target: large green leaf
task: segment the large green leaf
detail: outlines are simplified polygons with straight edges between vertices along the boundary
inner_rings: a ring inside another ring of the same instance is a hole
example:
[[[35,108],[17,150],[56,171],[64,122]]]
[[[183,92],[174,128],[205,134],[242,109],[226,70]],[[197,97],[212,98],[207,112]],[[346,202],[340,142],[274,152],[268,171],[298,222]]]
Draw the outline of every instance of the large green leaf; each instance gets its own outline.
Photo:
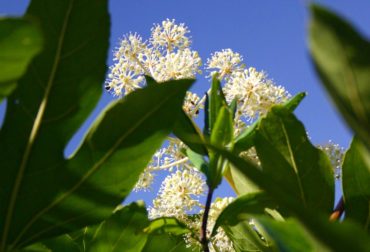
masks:
[[[106,69],[105,63],[107,54],[109,34],[109,19],[106,1],[68,0],[53,2],[45,0],[33,0],[30,5],[26,15],[38,21],[44,36],[44,50],[32,62],[25,75],[19,80],[17,88],[8,99],[8,104],[3,127],[0,133],[0,164],[2,171],[0,182],[3,188],[0,192],[0,251],[7,245],[14,242],[16,237],[29,221],[56,197],[66,190],[71,176],[76,178],[75,172],[67,171],[63,166],[64,160],[63,151],[67,143],[89,114],[99,99]],[[48,216],[49,225],[58,223],[57,219],[65,219],[65,214],[71,210],[64,209],[64,214],[56,219],[52,216]]]
[[[45,35],[45,50],[35,60],[9,100],[5,122],[0,134],[0,163],[4,173],[0,179],[3,189],[0,193],[0,204],[1,250],[9,244],[13,247],[26,245],[42,238],[60,234],[100,221],[110,215],[113,209],[129,192],[151,156],[171,129],[181,107],[183,96],[192,81],[183,81],[178,84],[170,83],[140,91],[114,104],[100,116],[86,137],[83,145],[72,159],[66,161],[63,155],[64,148],[74,133],[79,128],[94,106],[99,98],[106,68],[105,63],[107,53],[109,32],[109,19],[106,1],[68,0],[53,2],[42,0],[34,0],[26,13],[40,20],[41,27]]]
[[[302,222],[318,241],[335,251],[369,251],[370,243],[370,237],[358,226],[349,221],[342,223],[328,221],[328,215],[324,216],[319,212],[315,211],[315,209],[308,209],[297,203],[295,195],[291,193],[290,186],[283,182],[278,180],[273,176],[260,170],[252,163],[239,157],[236,155],[227,151],[214,146],[209,145],[209,147],[218,152],[225,157],[238,169],[247,177],[249,178],[268,193],[276,202],[296,215],[298,219]]]
[[[257,232],[257,227],[250,224],[250,221],[256,216],[267,214],[268,209],[272,210],[278,207],[278,206],[269,196],[262,192],[258,192],[256,193],[252,193],[241,196],[236,199],[225,208],[218,217],[213,229],[212,235],[214,235],[219,227],[222,227],[223,229],[232,241],[236,250],[239,251],[246,251],[250,250],[259,251],[275,251],[271,241],[267,239],[266,235],[263,241],[260,236],[263,230],[259,229]]]
[[[230,110],[227,106],[223,105],[219,110],[216,120],[212,129],[210,138],[210,142],[218,146],[227,146],[228,148],[232,148],[232,143],[234,131],[233,126],[232,112]],[[224,158],[217,154],[210,151],[209,158],[210,160],[208,173],[206,173],[208,185],[213,189],[217,187],[221,182],[223,173],[227,167],[227,163]]]
[[[239,171],[232,166],[234,165],[230,165],[229,168],[224,175],[234,190],[238,195],[243,195],[243,194],[256,192],[260,190],[254,183],[247,178]],[[247,128],[236,137],[234,146],[233,147],[233,151],[238,154],[251,148],[254,144],[254,138],[257,131],[257,127],[262,119],[263,118],[259,118],[259,119]],[[294,110],[300,103],[305,96],[305,93],[299,93],[281,105],[289,111],[293,112]]]
[[[311,53],[314,63],[324,85],[342,114],[351,128],[356,132],[361,140],[370,148],[370,43],[363,37],[347,22],[333,13],[317,5],[311,5],[312,19],[310,25],[310,34],[309,41]]]
[[[131,94],[123,99],[112,104],[97,120],[85,138],[84,142],[75,155],[69,160],[59,160],[52,166],[41,166],[34,167],[29,164],[28,168],[39,172],[39,177],[24,177],[24,191],[19,191],[17,206],[13,208],[14,214],[23,218],[13,218],[10,232],[14,232],[15,242],[25,244],[45,236],[54,235],[80,228],[86,225],[98,222],[110,215],[112,209],[128,195],[141,173],[156,150],[171,130],[177,115],[181,110],[182,100],[192,81],[186,80],[174,82],[164,83],[157,86],[151,86]],[[33,199],[43,196],[41,200],[31,202],[26,200],[27,196]],[[45,193],[40,191],[40,185],[47,190]],[[58,169],[49,169],[54,167]]]
[[[326,251],[330,251],[325,247],[312,238],[312,237],[302,226],[299,222],[294,219],[288,219],[284,221],[277,221],[269,218],[263,217],[258,217],[258,222],[262,224],[263,227],[270,238],[273,239],[275,245],[279,251],[318,251],[322,252]]]
[[[359,140],[355,138],[352,143],[350,148],[346,153],[342,169],[343,178],[342,178],[344,198],[345,200],[345,217],[356,221],[367,230],[370,231],[370,154],[368,150]]]
[[[274,176],[276,181],[280,184],[284,184],[289,188],[289,192],[296,200],[296,204],[300,204],[304,208],[330,213],[332,210],[334,202],[334,179],[330,162],[324,153],[312,145],[307,136],[303,125],[290,111],[283,107],[273,107],[266,117],[261,120],[255,138],[255,146],[264,172]]]
[[[146,210],[143,204],[132,203],[128,206],[124,207],[116,212],[109,218],[100,225],[93,238],[87,245],[86,251],[107,251],[105,252],[124,251],[131,252],[139,251],[144,247],[147,239],[147,234],[144,233],[144,229],[149,223]]]
[[[258,192],[244,195],[237,198],[224,209],[218,217],[214,226],[212,234],[213,232],[213,235],[219,226],[235,225],[239,222],[250,219],[254,215],[262,215],[266,213],[265,211],[267,208],[272,209],[277,209],[278,205],[267,195],[263,192]]]
[[[38,26],[28,20],[11,18],[0,18],[0,103],[3,98],[11,93],[15,89],[17,81],[26,71],[27,67],[34,56],[39,53],[42,47],[42,41],[43,41],[41,32]]]

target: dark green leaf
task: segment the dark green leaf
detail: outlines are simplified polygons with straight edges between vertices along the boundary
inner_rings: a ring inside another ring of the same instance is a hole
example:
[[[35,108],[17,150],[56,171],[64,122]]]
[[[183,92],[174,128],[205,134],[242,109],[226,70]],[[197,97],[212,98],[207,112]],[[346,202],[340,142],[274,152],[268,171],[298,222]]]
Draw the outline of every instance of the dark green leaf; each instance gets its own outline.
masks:
[[[237,153],[239,153],[247,150],[253,146],[253,139],[255,135],[257,126],[259,124],[263,117],[262,117],[258,119],[258,120],[248,127],[237,136],[235,140],[234,151]],[[288,100],[288,101],[281,105],[277,105],[277,106],[281,106],[288,110],[288,111],[293,112],[297,106],[298,106],[305,96],[307,94],[303,93],[299,93],[292,98]]]
[[[349,125],[359,137],[366,146],[370,149],[370,50],[370,43],[362,36],[346,21],[339,17],[335,14],[317,5],[311,5],[312,19],[310,25],[310,41],[309,41],[311,53],[316,69],[319,74],[324,85],[341,113]]]
[[[251,215],[261,215],[266,213],[265,210],[266,208],[273,209],[277,209],[278,205],[265,193],[261,192],[252,193],[241,196],[236,199],[225,208],[221,213],[217,219],[215,225],[213,229],[213,235],[219,226],[233,226],[242,221],[251,219]]]
[[[144,229],[149,223],[146,210],[143,204],[133,203],[117,211],[110,217],[100,225],[98,230],[91,241],[87,246],[87,251],[104,251],[108,252],[121,251],[133,252],[140,251],[145,245],[147,238],[147,234],[144,233]]]
[[[147,75],[145,75],[145,78],[147,86],[154,85],[158,84],[153,78]]]
[[[195,251],[193,252],[198,252],[201,250],[197,249],[189,248],[187,247],[183,237],[181,236],[176,236],[167,234],[164,234],[160,235],[150,235],[146,244],[142,251],[143,252],[157,252],[161,251],[165,252],[190,252]]]
[[[171,234],[176,236],[186,234],[184,233],[188,233],[191,231],[186,227],[187,226],[174,218],[158,218],[160,219],[153,220],[150,224],[145,230],[146,233],[153,235],[158,235],[166,233],[167,234]]]
[[[271,241],[263,240],[262,241],[261,236],[256,229],[249,224],[249,221],[241,221],[234,225],[227,225],[222,227],[229,238],[233,243],[234,248],[236,252],[255,251],[260,251],[269,252],[276,251]]]
[[[183,142],[193,151],[202,155],[207,155],[207,150],[204,145],[205,144],[202,144],[204,141],[202,133],[196,125],[183,110],[178,117],[178,119],[176,123],[173,131],[176,136]]]
[[[268,173],[265,173],[260,170],[252,163],[239,157],[236,155],[227,151],[214,146],[209,146],[212,150],[216,151],[225,157],[238,169],[246,176],[267,192],[276,202],[296,215],[297,217],[315,237],[319,241],[326,245],[334,251],[367,251],[370,246],[370,237],[356,225],[348,221],[344,223],[330,222],[328,220],[329,216],[325,216],[314,210],[311,211],[296,203],[296,197],[291,192],[291,188],[281,181],[278,181],[275,177]]]
[[[43,39],[40,29],[33,23],[28,20],[11,18],[0,18],[0,103],[3,98],[11,93],[15,89],[18,79],[25,73],[28,66],[33,57],[41,51]]]
[[[212,80],[212,84],[211,89],[209,95],[207,94],[206,104],[205,109],[206,109],[205,114],[205,120],[204,135],[206,136],[210,136],[217,118],[220,110],[222,106],[227,106],[226,100],[221,87],[221,83],[219,79],[218,80],[218,75],[214,75]]]
[[[368,231],[370,231],[370,154],[368,150],[359,140],[355,138],[352,143],[350,148],[346,153],[342,169],[343,179],[342,177],[343,185],[343,190],[345,202],[345,217],[356,221]]]
[[[49,250],[47,251],[58,252],[64,252],[68,251],[73,252],[80,252],[80,249],[76,242],[68,235],[64,235],[62,236],[61,236],[51,240],[45,241],[43,243]]]
[[[45,211],[55,209],[53,202],[64,193],[72,189],[71,184],[80,179],[77,171],[66,169],[63,154],[64,148],[95,106],[99,98],[105,77],[106,68],[105,64],[109,42],[109,18],[106,1],[64,0],[53,2],[46,0],[33,0],[28,9],[26,15],[38,20],[44,36],[44,50],[32,62],[24,76],[19,80],[17,88],[8,99],[6,115],[0,134],[0,165],[2,169],[0,197],[0,251],[8,244],[16,245],[28,239],[32,240],[31,235],[40,237],[58,230],[60,220],[68,222],[72,216],[80,212],[67,208],[60,208],[57,214],[39,215]],[[94,194],[94,190],[89,190],[89,197]],[[75,208],[79,208],[74,202]],[[39,234],[42,229],[43,235]]]
[[[263,217],[258,217],[258,222],[261,223],[268,235],[274,242],[279,251],[330,251],[324,247],[312,238],[312,236],[294,219],[288,219],[285,221],[277,221],[269,218]]]
[[[296,199],[296,204],[300,205],[304,208],[325,212],[329,214],[332,210],[334,197],[334,179],[330,162],[325,154],[311,144],[306,134],[306,130],[300,121],[288,110],[283,107],[276,107],[271,110],[266,117],[261,120],[255,138],[255,145],[257,153],[265,174],[269,174],[274,177],[278,184],[284,184],[289,189],[289,193]]]
[[[18,218],[10,218],[10,230],[9,241],[21,246],[45,237],[69,232],[100,221],[110,215],[113,209],[131,190],[145,166],[167,135],[171,131],[177,115],[181,110],[182,102],[186,91],[194,80],[182,80],[151,86],[133,93],[123,99],[113,103],[96,121],[86,136],[83,144],[70,161],[63,158],[63,148],[56,149],[49,146],[65,147],[56,144],[55,139],[51,145],[51,133],[58,133],[45,126],[43,131],[39,132],[39,145],[34,144],[30,158],[25,167],[28,173],[37,173],[37,176],[25,176],[22,182],[22,188],[17,195],[17,203],[11,210],[12,215]],[[5,194],[1,206],[7,206]],[[54,138],[61,138],[61,134],[55,134]],[[13,168],[12,164],[6,163],[6,167]]]
[[[195,152],[190,149],[187,149],[186,152],[187,157],[188,157],[191,162],[197,169],[205,174],[207,174],[209,169],[209,166],[207,162],[205,161],[203,156]]]
[[[227,146],[232,149],[232,143],[234,131],[233,124],[232,114],[227,106],[222,106],[219,111],[216,120],[212,129],[210,140],[212,144],[219,146]],[[227,168],[227,162],[221,157],[217,154],[210,152],[209,157],[210,160],[208,173],[206,173],[207,181],[208,185],[213,189],[214,189],[220,184],[222,179],[223,173]]]

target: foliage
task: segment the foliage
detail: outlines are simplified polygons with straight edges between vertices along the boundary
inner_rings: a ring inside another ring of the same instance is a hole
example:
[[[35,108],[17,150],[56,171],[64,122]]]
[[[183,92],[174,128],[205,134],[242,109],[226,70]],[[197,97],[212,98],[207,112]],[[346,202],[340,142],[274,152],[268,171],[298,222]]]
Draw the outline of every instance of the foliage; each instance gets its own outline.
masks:
[[[331,148],[321,148],[312,144],[302,123],[294,116],[294,110],[304,97],[304,93],[291,97],[283,87],[275,85],[264,73],[245,66],[241,56],[229,49],[214,53],[206,63],[212,87],[203,98],[187,91],[194,81],[201,62],[198,54],[190,49],[189,30],[182,24],[178,25],[171,19],[153,27],[150,42],[145,44],[137,34],[127,34],[115,54],[115,65],[111,67],[104,87],[122,98],[110,103],[94,122],[72,156],[63,157],[64,148],[95,106],[101,94],[107,68],[106,63],[110,25],[106,1],[66,0],[56,2],[32,0],[24,19],[0,19],[0,88],[0,99],[6,96],[7,107],[6,116],[0,132],[0,165],[2,169],[0,199],[0,251],[282,251],[368,251],[370,247],[369,229],[370,217],[370,127],[369,120],[370,44],[344,20],[322,7],[313,4],[309,38],[312,60],[326,88],[356,136],[345,156],[342,167],[343,199],[334,209],[334,172],[343,157]],[[155,170],[171,170],[152,205],[148,208],[140,201],[125,206],[119,205],[131,191],[150,188]],[[237,198],[213,199],[213,194],[224,177],[237,194]],[[193,120],[204,107],[204,129],[200,130]],[[207,194],[205,205],[200,203],[200,194]],[[157,152],[167,138],[168,144]]]

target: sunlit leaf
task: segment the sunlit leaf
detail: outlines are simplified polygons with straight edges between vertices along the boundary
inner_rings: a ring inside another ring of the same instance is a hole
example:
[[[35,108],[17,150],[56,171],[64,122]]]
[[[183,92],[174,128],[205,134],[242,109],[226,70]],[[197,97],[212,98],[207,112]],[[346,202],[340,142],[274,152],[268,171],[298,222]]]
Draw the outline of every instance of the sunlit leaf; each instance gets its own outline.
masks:
[[[0,103],[3,98],[11,93],[15,89],[18,79],[25,73],[28,66],[33,57],[39,53],[42,47],[43,38],[39,27],[29,20],[24,19],[6,18],[0,18]]]

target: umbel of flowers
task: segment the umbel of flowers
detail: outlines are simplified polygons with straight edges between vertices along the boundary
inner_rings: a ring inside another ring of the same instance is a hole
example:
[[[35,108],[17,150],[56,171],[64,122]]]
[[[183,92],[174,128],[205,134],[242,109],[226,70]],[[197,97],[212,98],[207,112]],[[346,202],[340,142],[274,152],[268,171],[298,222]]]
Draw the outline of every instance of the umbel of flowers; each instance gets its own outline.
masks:
[[[171,80],[194,78],[201,73],[202,61],[197,51],[191,50],[190,30],[183,24],[176,24],[174,20],[167,19],[160,24],[155,24],[151,30],[151,36],[147,41],[135,33],[125,35],[114,53],[114,65],[110,67],[110,71],[105,88],[115,95],[121,97],[147,84],[145,75],[150,77],[159,83]],[[186,146],[180,139],[173,137],[168,137],[168,141],[163,148],[157,151],[152,160],[140,177],[135,187],[135,191],[142,190],[146,191],[150,190],[157,171],[168,171],[168,175],[162,182],[159,192],[148,210],[150,218],[169,217],[174,217],[186,224],[191,230],[201,230],[201,220],[204,210],[204,206],[200,201],[201,196],[205,196],[206,188],[205,177],[190,161],[184,152]],[[227,102],[231,103],[235,99],[237,106],[234,121],[234,134],[237,135],[251,124],[256,118],[267,113],[272,106],[287,101],[290,96],[284,87],[276,85],[264,72],[251,67],[247,67],[240,54],[229,49],[224,49],[214,53],[207,59],[205,69],[207,73],[206,77],[218,76],[219,80],[223,83],[223,90]],[[196,93],[188,92],[184,101],[183,108],[190,118],[195,118],[204,107],[206,96],[200,97]],[[221,227],[209,242],[209,251],[234,251],[233,245]],[[229,197],[224,199],[218,198],[211,204],[208,218],[207,233],[210,234],[217,218],[221,212],[234,198]],[[343,149],[330,142],[322,148],[330,157],[338,174],[343,156]],[[259,165],[258,157],[253,149],[239,154],[244,158],[248,158]],[[184,238],[189,247],[199,246],[199,238],[187,234]]]

